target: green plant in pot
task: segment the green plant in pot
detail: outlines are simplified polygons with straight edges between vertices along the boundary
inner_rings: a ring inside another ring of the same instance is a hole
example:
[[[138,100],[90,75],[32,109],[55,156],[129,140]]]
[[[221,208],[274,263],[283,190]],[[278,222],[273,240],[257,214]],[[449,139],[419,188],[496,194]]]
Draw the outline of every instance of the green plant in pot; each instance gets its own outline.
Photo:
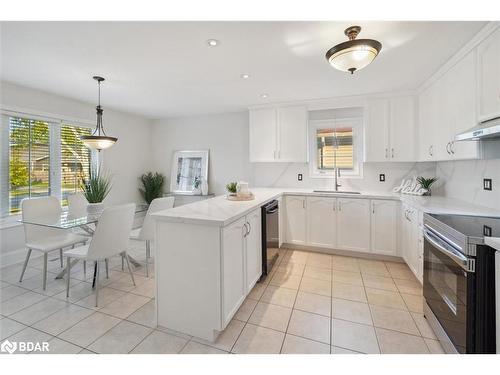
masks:
[[[89,215],[98,215],[102,212],[104,208],[103,201],[108,194],[111,188],[111,181],[109,177],[105,174],[101,173],[99,169],[95,168],[91,170],[89,179],[82,181],[81,187],[83,194],[89,203],[87,207],[87,211]]]
[[[237,191],[237,182],[231,182],[226,185],[226,189],[230,195],[236,195]]]
[[[165,176],[157,172],[153,173],[148,171],[147,173],[143,174],[140,178],[142,184],[142,188],[139,188],[141,195],[148,205],[155,199],[163,196],[163,192],[165,181]]]
[[[421,176],[417,178],[417,182],[419,183],[421,187],[427,190],[427,191],[428,192],[423,195],[431,196],[431,187],[438,179],[437,177],[427,178]]]

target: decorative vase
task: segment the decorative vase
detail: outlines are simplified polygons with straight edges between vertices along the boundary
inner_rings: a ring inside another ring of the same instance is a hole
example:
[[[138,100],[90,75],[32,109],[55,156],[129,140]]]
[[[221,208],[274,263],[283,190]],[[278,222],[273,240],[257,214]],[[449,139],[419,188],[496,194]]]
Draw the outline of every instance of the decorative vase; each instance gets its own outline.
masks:
[[[203,178],[201,184],[201,192],[203,196],[206,196],[208,193],[208,184],[207,180]]]
[[[97,203],[89,203],[87,206],[87,214],[90,216],[98,216],[103,213],[104,208],[104,204],[101,202]]]

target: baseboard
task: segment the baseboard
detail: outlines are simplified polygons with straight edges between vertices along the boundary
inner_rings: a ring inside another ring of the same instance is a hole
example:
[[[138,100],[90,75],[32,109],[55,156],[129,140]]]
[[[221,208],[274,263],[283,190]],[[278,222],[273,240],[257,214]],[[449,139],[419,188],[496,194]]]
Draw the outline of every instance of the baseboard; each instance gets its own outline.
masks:
[[[281,247],[284,248],[309,251],[323,253],[333,255],[337,255],[354,257],[359,258],[376,260],[397,262],[401,263],[405,263],[402,257],[396,256],[384,255],[354,251],[320,247],[283,243]]]

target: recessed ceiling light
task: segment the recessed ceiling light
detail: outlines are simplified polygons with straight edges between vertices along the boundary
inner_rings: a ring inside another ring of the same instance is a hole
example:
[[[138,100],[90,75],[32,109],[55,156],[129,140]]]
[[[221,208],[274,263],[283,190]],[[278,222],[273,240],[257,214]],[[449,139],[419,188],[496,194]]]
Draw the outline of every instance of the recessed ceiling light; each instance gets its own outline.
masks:
[[[213,47],[217,46],[219,43],[219,41],[215,39],[208,39],[207,42],[208,46]]]
[[[269,97],[270,96],[266,93],[264,93],[259,96],[264,99],[265,99]]]
[[[243,79],[247,79],[250,78],[250,75],[248,74],[242,74],[239,76]]]

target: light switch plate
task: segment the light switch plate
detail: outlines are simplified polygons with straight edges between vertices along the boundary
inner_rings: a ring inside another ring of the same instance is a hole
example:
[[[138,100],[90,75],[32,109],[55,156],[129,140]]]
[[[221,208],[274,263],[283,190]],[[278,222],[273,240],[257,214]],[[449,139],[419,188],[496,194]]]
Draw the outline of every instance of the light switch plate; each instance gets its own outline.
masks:
[[[491,191],[492,189],[492,179],[483,179],[483,189],[486,190]]]

